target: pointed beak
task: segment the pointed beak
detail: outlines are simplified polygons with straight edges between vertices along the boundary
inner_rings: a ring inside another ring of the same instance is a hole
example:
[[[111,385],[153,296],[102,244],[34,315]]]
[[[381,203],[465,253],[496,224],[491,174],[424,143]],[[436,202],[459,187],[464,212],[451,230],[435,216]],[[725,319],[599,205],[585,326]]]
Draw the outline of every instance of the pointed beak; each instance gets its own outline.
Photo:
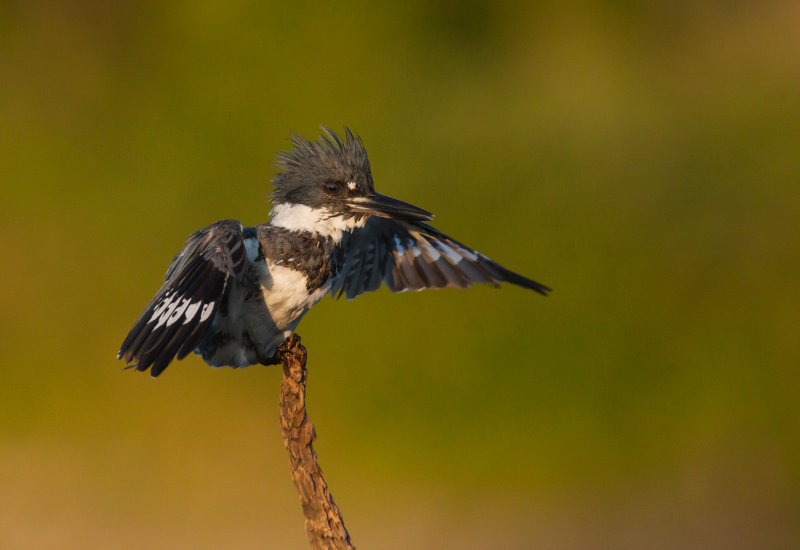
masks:
[[[383,195],[375,193],[371,195],[351,199],[348,203],[352,211],[381,217],[411,221],[427,221],[433,219],[433,214],[415,206],[405,202]]]

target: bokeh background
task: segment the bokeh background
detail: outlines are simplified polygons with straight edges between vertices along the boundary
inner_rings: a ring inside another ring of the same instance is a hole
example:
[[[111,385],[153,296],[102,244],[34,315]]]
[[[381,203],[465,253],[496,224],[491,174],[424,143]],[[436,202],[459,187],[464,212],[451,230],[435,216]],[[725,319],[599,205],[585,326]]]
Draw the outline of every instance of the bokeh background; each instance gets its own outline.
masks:
[[[413,0],[399,3],[313,2],[4,2],[0,4],[0,274],[0,352],[0,548],[306,548],[305,533],[277,423],[279,368],[209,369],[196,356],[173,365],[158,379],[122,369],[115,357],[120,342],[156,289],[171,258],[192,230],[227,217],[254,224],[266,221],[273,157],[292,132],[315,138],[321,125],[353,127],[366,141],[378,190],[436,212],[436,226],[509,266],[556,289],[549,299],[512,287],[392,295],[385,289],[352,302],[324,300],[298,329],[310,351],[309,408],[317,428],[319,457],[357,547],[366,548],[555,548],[800,548],[800,253],[800,4],[793,2],[502,2]]]

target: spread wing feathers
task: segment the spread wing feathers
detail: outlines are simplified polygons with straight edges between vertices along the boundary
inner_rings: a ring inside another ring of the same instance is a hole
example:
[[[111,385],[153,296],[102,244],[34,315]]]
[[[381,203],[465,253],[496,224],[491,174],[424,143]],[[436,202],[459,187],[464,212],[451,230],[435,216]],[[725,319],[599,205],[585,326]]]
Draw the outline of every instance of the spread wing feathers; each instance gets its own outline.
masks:
[[[141,315],[121,346],[118,357],[142,372],[151,367],[151,376],[158,376],[175,357],[181,359],[193,350],[213,320],[222,300],[229,278],[239,276],[244,272],[247,260],[242,224],[234,220],[225,220],[196,231],[189,237],[185,246],[177,255],[166,272],[164,284]]]
[[[549,292],[549,288],[509,270],[474,250],[460,243],[422,222],[409,222],[376,217],[371,217],[364,226],[346,235],[343,245],[345,257],[331,291],[332,296],[353,298],[365,292],[377,290],[383,281],[392,292],[450,287],[466,288],[476,283],[488,283],[498,286],[502,282],[509,282],[545,294]]]

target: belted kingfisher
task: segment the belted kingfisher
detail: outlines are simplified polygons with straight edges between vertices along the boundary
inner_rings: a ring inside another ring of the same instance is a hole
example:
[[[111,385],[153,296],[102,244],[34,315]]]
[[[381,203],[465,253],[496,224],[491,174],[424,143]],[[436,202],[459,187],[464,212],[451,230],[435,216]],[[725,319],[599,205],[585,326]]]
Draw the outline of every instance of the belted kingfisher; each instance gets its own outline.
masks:
[[[165,281],[126,337],[117,356],[129,366],[157,377],[175,357],[180,360],[193,351],[211,366],[243,367],[255,364],[276,364],[275,349],[291,335],[306,312],[327,294],[350,299],[385,285],[393,292],[449,287],[466,288],[475,283],[512,283],[546,295],[551,289],[511,271],[426,224],[434,215],[413,205],[376,193],[363,140],[346,128],[344,139],[323,125],[323,135],[315,143],[293,134],[291,151],[278,153],[277,169],[283,170],[273,178],[271,222],[248,228],[238,221],[226,219],[194,232],[168,268]]]

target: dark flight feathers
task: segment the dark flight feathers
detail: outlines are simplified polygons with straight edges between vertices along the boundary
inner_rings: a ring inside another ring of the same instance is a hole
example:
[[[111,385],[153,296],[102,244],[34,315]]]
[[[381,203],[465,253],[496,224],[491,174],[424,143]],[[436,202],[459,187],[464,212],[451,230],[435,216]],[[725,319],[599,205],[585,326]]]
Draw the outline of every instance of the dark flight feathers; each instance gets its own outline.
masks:
[[[345,235],[342,245],[345,255],[339,274],[332,287],[331,294],[340,297],[344,294],[349,300],[365,292],[377,290],[383,281],[392,292],[408,290],[435,289],[448,287],[465,288],[477,283],[488,283],[498,286],[502,282],[509,282],[546,295],[551,289],[515,273],[422,222],[409,222],[376,217],[371,217],[362,228]]]
[[[121,346],[118,357],[137,370],[144,371],[151,367],[151,376],[158,376],[174,358],[181,359],[199,346],[225,300],[231,277],[240,277],[248,266],[245,238],[259,237],[265,241],[258,246],[272,251],[272,262],[304,272],[303,267],[314,261],[323,264],[329,259],[336,265],[318,272],[333,275],[330,295],[351,299],[363,293],[376,290],[384,283],[393,292],[451,287],[465,288],[478,283],[498,284],[508,282],[547,295],[549,288],[513,272],[422,222],[411,222],[371,216],[363,227],[343,234],[340,252],[323,247],[301,247],[314,256],[303,259],[296,250],[285,257],[290,249],[267,230],[245,229],[239,221],[230,220],[222,221],[193,233],[167,270],[164,284],[139,318]],[[314,289],[326,280],[313,280]],[[296,239],[314,239],[299,234]]]
[[[164,284],[144,311],[121,346],[118,356],[142,372],[152,365],[151,376],[158,376],[175,357],[181,359],[194,349],[212,322],[223,298],[229,277],[243,274],[247,262],[242,223],[234,220],[226,220],[197,231],[189,237],[185,246],[175,258],[167,271]]]

